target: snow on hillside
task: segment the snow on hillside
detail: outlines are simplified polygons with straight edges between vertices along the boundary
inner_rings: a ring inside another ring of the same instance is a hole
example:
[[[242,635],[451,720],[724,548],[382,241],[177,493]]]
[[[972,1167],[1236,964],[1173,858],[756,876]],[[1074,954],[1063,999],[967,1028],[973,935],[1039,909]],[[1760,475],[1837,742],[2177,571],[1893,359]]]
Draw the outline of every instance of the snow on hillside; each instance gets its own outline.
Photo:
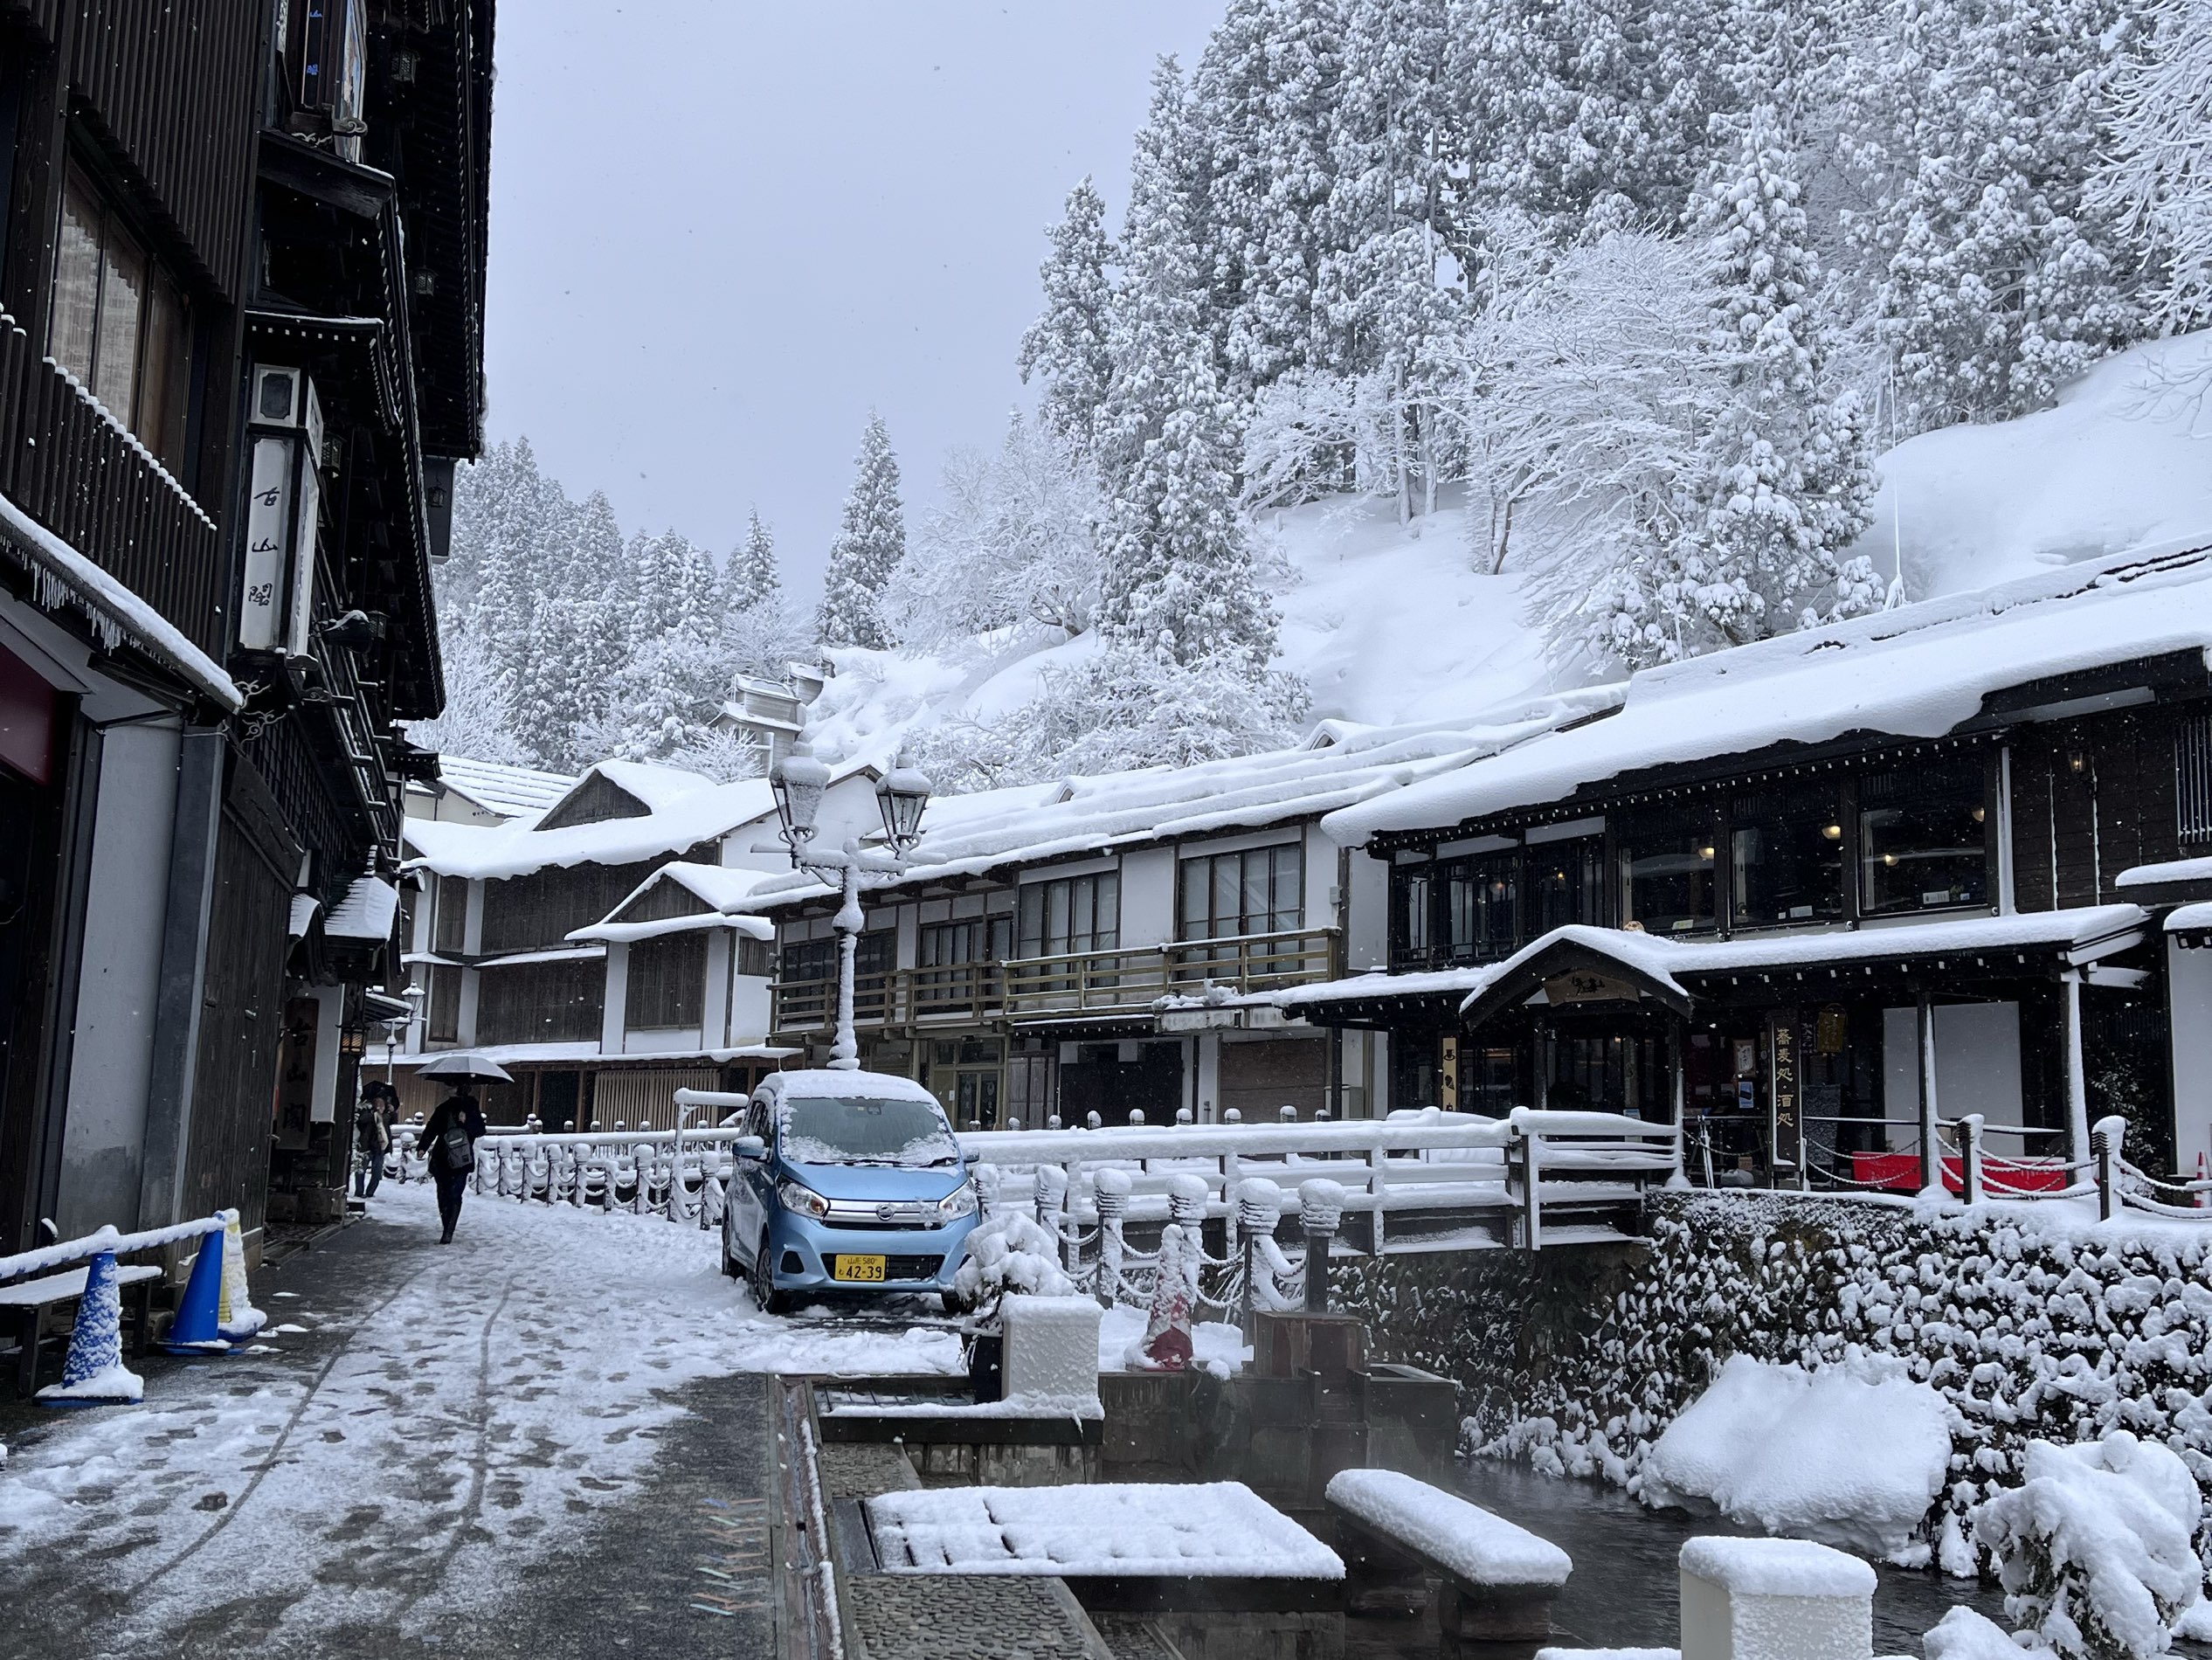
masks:
[[[2202,405],[2212,373],[2212,331],[2118,353],[2063,391],[2056,407],[2007,423],[1956,426],[1910,439],[1883,456],[1874,527],[1856,547],[1888,578],[1902,557],[1906,598],[1917,600],[1991,586],[2051,566],[2212,535],[2212,412]],[[1308,682],[1314,717],[1374,725],[1457,718],[1561,687],[1523,612],[1518,576],[1476,571],[1462,510],[1448,494],[1440,511],[1401,529],[1389,500],[1344,497],[1262,515],[1255,540],[1277,576],[1272,590],[1282,616],[1282,663]],[[910,735],[942,720],[1001,716],[1028,702],[1044,673],[1077,661],[1096,647],[1090,636],[1064,641],[1010,634],[978,640],[960,660],[899,652],[833,651],[837,674],[811,710],[807,736],[826,758],[884,760]]]
[[[1905,441],[1880,459],[1884,484],[1873,504],[1874,526],[1852,551],[1869,556],[1884,578],[1894,574],[1900,543],[1908,598],[1918,599],[1984,587],[2056,566],[2212,534],[2212,412],[2202,402],[2212,384],[2212,330],[2145,344],[2108,358],[2061,391],[2056,406],[2008,422],[1946,428]]]

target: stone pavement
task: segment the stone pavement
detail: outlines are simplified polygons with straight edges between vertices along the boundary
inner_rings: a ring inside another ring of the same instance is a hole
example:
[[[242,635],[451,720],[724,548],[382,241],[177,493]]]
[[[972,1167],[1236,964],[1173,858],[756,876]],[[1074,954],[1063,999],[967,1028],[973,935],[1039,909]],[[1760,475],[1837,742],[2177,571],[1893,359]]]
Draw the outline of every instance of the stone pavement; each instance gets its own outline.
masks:
[[[0,1432],[12,1451],[0,1484],[0,1660],[162,1660],[264,1654],[331,1660],[529,1655],[564,1660],[657,1650],[752,1657],[774,1651],[768,1385],[757,1373],[736,1372],[717,1327],[750,1332],[750,1306],[714,1272],[710,1238],[640,1218],[578,1216],[473,1200],[455,1247],[439,1248],[425,1194],[385,1189],[369,1220],[257,1276],[253,1292],[275,1327],[258,1352],[215,1361],[149,1359],[145,1407],[69,1414],[8,1408]]]

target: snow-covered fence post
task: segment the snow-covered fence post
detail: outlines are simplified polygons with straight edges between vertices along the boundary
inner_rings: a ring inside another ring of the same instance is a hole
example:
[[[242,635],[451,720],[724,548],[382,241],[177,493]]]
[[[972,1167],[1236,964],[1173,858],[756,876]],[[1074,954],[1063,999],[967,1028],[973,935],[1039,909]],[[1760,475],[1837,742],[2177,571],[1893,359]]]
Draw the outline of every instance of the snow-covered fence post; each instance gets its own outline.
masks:
[[[2098,1119],[2091,1129],[2091,1138],[2095,1158],[2100,1220],[2111,1221],[2120,1207],[2119,1191],[2116,1181],[2127,1122],[2120,1116],[2112,1115]]]
[[[1388,1177],[1388,1152],[1382,1140],[1379,1138],[1370,1145],[1367,1159],[1369,1167],[1368,1187],[1372,1198],[1370,1252],[1379,1258],[1386,1249],[1386,1218]]]
[[[1531,1125],[1516,1123],[1515,1132],[1519,1141],[1521,1167],[1523,1245],[1531,1251],[1540,1250],[1542,1221],[1540,1190],[1541,1176],[1540,1138]]]
[[[979,1215],[986,1217],[997,1212],[1003,1175],[997,1165],[988,1162],[981,1162],[972,1166],[971,1174],[978,1193]]]
[[[1256,1276],[1263,1265],[1258,1253],[1261,1236],[1271,1237],[1281,1215],[1281,1188],[1268,1179],[1254,1177],[1241,1180],[1236,1186],[1234,1209],[1239,1227],[1241,1267],[1242,1281],[1238,1309],[1240,1326],[1249,1331],[1256,1299]]]
[[[2082,974],[2079,969],[2069,969],[2061,976],[2063,991],[2062,1008],[2066,1068],[2066,1096],[2068,1114],[2069,1160],[2077,1171],[2093,1157],[2088,1112],[2083,1038],[2081,998]]]
[[[1982,1133],[1985,1119],[1981,1114],[1967,1114],[1960,1119],[1957,1125],[1960,1138],[1962,1196],[1965,1203],[1970,1206],[1981,1202],[1984,1197]]]
[[[1100,1223],[1100,1256],[1094,1290],[1097,1301],[1103,1306],[1111,1306],[1117,1301],[1123,1260],[1123,1226],[1132,1182],[1128,1172],[1117,1167],[1103,1167],[1093,1174],[1094,1199]]]
[[[1329,1260],[1331,1243],[1339,1228],[1346,1195],[1342,1185],[1325,1178],[1311,1178],[1299,1184],[1301,1229],[1305,1240],[1303,1307],[1310,1313],[1326,1313],[1329,1306]]]
[[[1202,1176],[1189,1172],[1179,1172],[1167,1178],[1170,1221],[1192,1231],[1193,1240],[1199,1238],[1197,1230],[1202,1228],[1210,1193],[1207,1183]]]

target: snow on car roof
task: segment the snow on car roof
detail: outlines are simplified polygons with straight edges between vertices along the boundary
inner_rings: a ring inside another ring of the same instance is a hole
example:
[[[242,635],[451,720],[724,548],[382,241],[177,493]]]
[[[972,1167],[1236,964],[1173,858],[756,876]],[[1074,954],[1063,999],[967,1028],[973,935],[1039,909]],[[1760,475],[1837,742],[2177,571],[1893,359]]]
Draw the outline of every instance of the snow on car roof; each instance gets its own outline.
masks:
[[[1338,842],[1358,846],[1378,832],[1442,827],[1511,810],[1566,801],[1581,789],[1656,766],[1750,753],[1785,742],[1821,743],[1858,731],[1921,738],[1944,736],[1978,715],[1991,692],[2127,660],[2212,647],[2212,549],[2199,547],[2160,554],[2121,556],[1830,626],[1808,629],[1636,674],[1611,717],[1555,732],[1386,795],[1333,811],[1323,827]]]
[[[786,1100],[833,1098],[915,1100],[937,1104],[936,1096],[917,1082],[898,1076],[869,1071],[823,1069],[802,1069],[774,1073],[762,1082],[761,1089],[772,1088]]]

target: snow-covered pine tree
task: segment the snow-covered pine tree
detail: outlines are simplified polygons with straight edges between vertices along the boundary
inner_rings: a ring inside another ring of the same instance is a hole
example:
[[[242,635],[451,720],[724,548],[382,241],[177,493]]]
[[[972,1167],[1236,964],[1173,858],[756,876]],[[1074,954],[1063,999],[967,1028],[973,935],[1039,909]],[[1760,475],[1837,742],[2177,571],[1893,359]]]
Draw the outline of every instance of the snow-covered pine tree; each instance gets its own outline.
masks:
[[[2109,149],[2113,84],[2141,46],[2143,0],[1889,0],[1837,70],[1843,150],[1862,200],[1845,222],[1874,283],[1882,337],[1891,356],[1901,429],[1906,433],[1960,421],[2001,419],[2046,405],[2058,386],[2103,355],[2145,335],[2154,311],[2148,273],[2127,256],[2124,211],[2088,191],[2100,155]]]
[[[1023,335],[1017,363],[1025,384],[1034,376],[1044,386],[1037,412],[1053,431],[1081,453],[1088,453],[1111,366],[1108,338],[1112,294],[1110,245],[1104,228],[1104,203],[1087,176],[1068,194],[1063,219],[1048,232],[1050,249],[1040,268],[1046,308]]]
[[[2156,284],[2151,290],[2152,315],[2165,330],[2179,333],[2205,327],[2212,319],[2212,0],[2166,0],[2154,10],[2144,57],[2124,66],[2114,86],[2111,149],[2093,182],[2090,205],[2105,223],[2116,224],[2150,252]]]
[[[1687,656],[1874,607],[1881,591],[1864,560],[1845,562],[1844,552],[1866,528],[1874,483],[1856,396],[1830,385],[1828,295],[1809,244],[1793,150],[1773,106],[1759,106],[1734,122],[1733,153],[1714,165],[1692,195],[1689,229],[1707,248],[1718,284],[1711,342],[1735,394],[1704,438],[1704,476],[1687,481],[1693,508],[1679,536],[1622,571],[1614,591],[1606,652],[1631,667]]]
[[[724,606],[732,616],[742,614],[780,594],[781,584],[772,535],[756,508],[750,510],[744,538],[729,556],[725,567]]]
[[[1196,141],[1185,83],[1172,59],[1164,59],[1155,74],[1151,111],[1138,140],[1124,239],[1126,277],[1116,296],[1112,337],[1115,365],[1099,426],[1098,456],[1109,506],[1102,539],[1106,574],[1101,624],[1109,644],[1179,666],[1211,661],[1256,680],[1275,654],[1276,619],[1255,582],[1237,501],[1238,412],[1216,376],[1205,325],[1201,275],[1195,266],[1189,146]]]
[[[831,548],[817,627],[821,644],[885,649],[893,644],[881,610],[885,586],[905,556],[905,534],[898,467],[881,416],[872,412],[856,462],[856,478],[844,507],[840,529]]]
[[[1341,0],[1233,0],[1200,58],[1185,121],[1203,134],[1203,149],[1185,160],[1185,181],[1202,180],[1206,200],[1189,202],[1194,246],[1214,251],[1214,267],[1208,276],[1219,313],[1220,342],[1232,389],[1241,397],[1321,357],[1326,320],[1317,310],[1321,266],[1329,247],[1328,210],[1335,172],[1331,138],[1342,69]]]

